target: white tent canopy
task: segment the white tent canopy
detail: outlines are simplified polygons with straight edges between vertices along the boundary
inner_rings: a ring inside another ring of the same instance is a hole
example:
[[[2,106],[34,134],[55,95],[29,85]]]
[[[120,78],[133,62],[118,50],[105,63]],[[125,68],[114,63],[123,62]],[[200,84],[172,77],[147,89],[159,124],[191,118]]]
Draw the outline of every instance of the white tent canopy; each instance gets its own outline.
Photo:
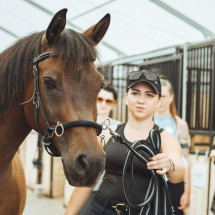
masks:
[[[111,13],[111,24],[109,29],[102,42],[98,48],[102,61],[107,61],[124,56],[133,55],[146,52],[168,46],[204,40],[215,36],[215,15],[214,11],[215,5],[215,1],[211,0],[162,0],[93,0],[63,0],[59,1],[47,0],[9,0],[0,2],[0,36],[1,40],[0,47],[1,52],[18,39],[36,31],[40,31],[46,29],[53,15],[59,10],[63,8],[68,8],[67,19],[67,27],[81,32],[97,22],[107,13]]]

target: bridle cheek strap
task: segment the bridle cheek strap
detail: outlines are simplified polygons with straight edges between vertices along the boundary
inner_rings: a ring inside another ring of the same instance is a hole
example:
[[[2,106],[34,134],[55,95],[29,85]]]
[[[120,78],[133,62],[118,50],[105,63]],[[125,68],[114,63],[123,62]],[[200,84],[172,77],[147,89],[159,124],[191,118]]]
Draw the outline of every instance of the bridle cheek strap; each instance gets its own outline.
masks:
[[[39,108],[43,119],[45,122],[46,127],[43,140],[45,149],[51,156],[55,156],[57,157],[61,156],[58,151],[51,139],[54,134],[58,137],[62,136],[64,132],[64,130],[69,128],[76,127],[84,126],[85,127],[90,127],[94,128],[97,134],[97,136],[101,134],[102,130],[102,126],[95,122],[94,121],[82,120],[71,121],[66,123],[57,122],[57,124],[54,129],[51,126],[47,118],[43,108],[40,95],[39,84],[39,78],[38,63],[43,60],[47,58],[51,55],[55,56],[57,54],[55,54],[50,51],[48,51],[41,54],[34,59],[33,64],[34,89],[33,96],[27,101],[20,104],[20,105],[24,105],[29,103],[33,100],[34,108],[34,118],[36,126],[39,132],[39,133],[43,134],[42,133],[39,127],[38,118],[38,110]]]

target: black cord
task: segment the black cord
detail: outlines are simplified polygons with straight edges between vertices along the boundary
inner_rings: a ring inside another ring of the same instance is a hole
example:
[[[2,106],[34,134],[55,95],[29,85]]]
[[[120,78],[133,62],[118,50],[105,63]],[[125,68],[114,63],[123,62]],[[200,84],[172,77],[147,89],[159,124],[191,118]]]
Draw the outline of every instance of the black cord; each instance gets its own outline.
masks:
[[[131,197],[128,193],[126,185],[125,186],[126,175],[128,167],[131,167],[131,176],[133,179],[133,159],[135,155],[142,163],[147,164],[150,160],[150,158],[154,156],[160,152],[161,144],[160,132],[156,129],[151,129],[149,136],[152,144],[150,144],[144,140],[139,140],[134,142],[131,146],[123,140],[121,136],[114,131],[112,134],[116,141],[120,143],[125,145],[129,150],[126,158],[123,170],[123,175],[122,177],[124,194],[126,199],[130,206],[141,209],[139,215],[141,215],[146,207],[145,215],[152,214],[151,210],[155,210],[153,215],[158,215],[162,212],[158,210],[163,199],[163,206],[164,210],[162,215],[169,215],[167,210],[169,206],[172,215],[174,215],[174,210],[171,203],[170,195],[168,189],[167,180],[166,175],[158,175],[155,170],[149,170],[151,177],[144,201],[140,203],[135,203]],[[160,187],[161,184],[165,186]],[[162,193],[163,191],[163,195],[161,195]]]

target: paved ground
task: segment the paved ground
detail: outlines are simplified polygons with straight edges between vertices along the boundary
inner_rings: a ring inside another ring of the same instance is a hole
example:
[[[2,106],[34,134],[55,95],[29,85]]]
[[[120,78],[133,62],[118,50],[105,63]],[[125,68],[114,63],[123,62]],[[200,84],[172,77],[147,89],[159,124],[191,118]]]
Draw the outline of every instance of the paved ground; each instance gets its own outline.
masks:
[[[26,206],[23,215],[63,215],[65,211],[65,209],[63,205],[63,198],[56,198],[52,199],[44,197],[37,198],[34,192],[28,189],[27,192],[27,197]]]

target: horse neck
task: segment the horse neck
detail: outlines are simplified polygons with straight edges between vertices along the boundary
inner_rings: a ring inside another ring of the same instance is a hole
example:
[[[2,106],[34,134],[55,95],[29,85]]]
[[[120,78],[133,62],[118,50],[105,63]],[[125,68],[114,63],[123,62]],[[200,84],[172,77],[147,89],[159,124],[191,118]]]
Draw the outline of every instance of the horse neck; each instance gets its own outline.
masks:
[[[2,170],[10,164],[13,158],[19,147],[24,140],[25,138],[31,130],[26,121],[23,108],[19,107],[15,107],[10,110],[6,115],[3,120],[0,121],[0,138],[1,136],[0,145],[0,170]]]

